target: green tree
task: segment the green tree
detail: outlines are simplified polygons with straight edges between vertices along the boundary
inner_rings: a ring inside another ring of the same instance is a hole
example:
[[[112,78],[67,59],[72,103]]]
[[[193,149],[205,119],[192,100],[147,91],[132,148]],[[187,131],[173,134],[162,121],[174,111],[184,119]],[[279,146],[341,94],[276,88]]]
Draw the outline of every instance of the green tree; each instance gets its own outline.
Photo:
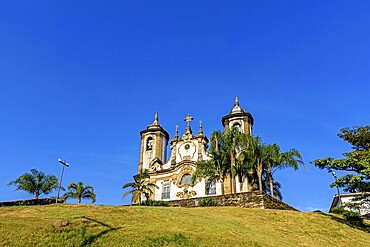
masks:
[[[36,170],[36,169],[32,169],[31,168],[30,173],[26,173],[17,178],[17,179],[12,181],[8,183],[8,186],[16,185],[16,190],[22,190],[30,194],[34,195],[34,199],[38,199],[41,194],[45,194],[46,195],[50,194],[53,190],[58,188],[59,186],[57,177],[53,175],[45,175],[45,173]]]
[[[147,171],[144,171],[134,176],[134,182],[130,182],[123,185],[122,189],[130,188],[130,190],[126,191],[123,196],[122,201],[127,195],[132,194],[132,198],[130,204],[132,204],[132,202],[140,203],[141,201],[141,197],[142,193],[145,196],[146,200],[149,200],[150,195],[154,193],[153,192],[152,188],[156,188],[158,189],[160,188],[156,185],[152,183],[146,181],[149,177]]]
[[[78,200],[78,204],[80,204],[82,199],[91,199],[91,200],[93,204],[96,200],[96,193],[95,195],[94,190],[93,186],[89,185],[87,185],[85,186],[83,182],[79,181],[81,182],[75,183],[73,182],[69,183],[68,188],[69,191],[64,194],[63,196],[66,200],[70,198],[76,199]]]
[[[248,170],[250,167],[248,166],[249,156],[248,154],[249,136],[239,132],[238,128],[232,127],[229,132],[225,133],[218,131],[213,132],[211,136],[209,153],[212,159],[198,163],[197,168],[193,177],[193,182],[197,179],[206,178],[209,185],[212,182],[221,181],[221,186],[222,194],[224,194],[224,183],[226,178],[229,177],[230,183],[231,193],[236,193],[236,187],[235,178],[238,174],[240,184],[248,174]]]
[[[292,149],[284,153],[280,149],[279,145],[275,144],[272,145],[268,146],[267,159],[266,157],[265,163],[267,172],[267,176],[269,183],[269,188],[270,194],[273,198],[274,196],[274,181],[273,174],[278,170],[285,168],[292,168],[296,171],[298,169],[300,164],[304,165],[301,154],[295,149]]]
[[[254,166],[253,167],[256,173],[258,180],[258,189],[261,191],[265,191],[263,185],[263,174],[265,170],[266,166],[265,164],[268,162],[270,148],[271,147],[261,143],[261,139],[258,137],[252,137],[252,143],[251,141],[252,147],[252,152],[250,153],[254,154],[250,157],[253,159]],[[251,180],[253,180],[253,177],[250,177]]]
[[[344,153],[344,158],[340,159],[336,159],[329,157],[321,159],[317,159],[314,161],[314,165],[321,169],[327,169],[328,171],[335,170],[340,170],[349,172],[335,181],[335,182],[330,185],[331,187],[338,186],[344,189],[344,191],[353,192],[370,192],[370,125],[364,126],[341,129],[338,135],[342,139],[352,145],[353,152]],[[363,198],[370,200],[367,194],[363,193]]]
[[[242,163],[237,161],[238,155],[241,150],[242,150],[241,141],[241,134],[238,128],[234,127],[232,127],[228,132],[224,134],[223,138],[223,142],[224,156],[223,158],[226,163],[229,163],[229,169],[227,170],[229,175],[230,181],[231,194],[236,192],[236,187],[235,178],[237,174],[238,173],[242,174],[244,171],[244,169],[242,169]]]

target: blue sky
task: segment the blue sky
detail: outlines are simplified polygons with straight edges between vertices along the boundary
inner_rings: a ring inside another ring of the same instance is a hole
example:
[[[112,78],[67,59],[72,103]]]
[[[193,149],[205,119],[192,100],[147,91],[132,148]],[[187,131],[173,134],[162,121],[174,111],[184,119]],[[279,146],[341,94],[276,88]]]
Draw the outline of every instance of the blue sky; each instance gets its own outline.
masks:
[[[284,151],[294,147],[300,151],[308,168],[297,171],[280,170],[275,177],[281,183],[284,201],[300,210],[328,209],[336,190],[328,185],[334,180],[330,175],[313,167],[309,162],[317,158],[331,156],[338,158],[351,148],[336,136],[340,128],[368,124],[370,119],[370,58],[370,3],[366,1],[112,1],[106,3],[99,1],[8,1],[0,1],[0,154],[1,162],[0,183],[0,201],[32,198],[27,194],[6,186],[8,182],[33,168],[59,176],[62,167],[57,163],[58,156],[72,164],[65,172],[63,185],[80,180],[95,187],[98,204],[121,205],[123,192],[122,185],[133,178],[139,161],[140,131],[153,121],[154,114],[158,111],[161,125],[173,136],[176,124],[180,126],[180,134],[185,131],[184,117],[189,113],[194,116],[193,130],[198,130],[198,121],[202,119],[204,132],[208,136],[215,130],[222,129],[221,118],[232,109],[235,96],[239,96],[241,106],[255,117],[254,134],[261,136],[265,143],[278,143]]]

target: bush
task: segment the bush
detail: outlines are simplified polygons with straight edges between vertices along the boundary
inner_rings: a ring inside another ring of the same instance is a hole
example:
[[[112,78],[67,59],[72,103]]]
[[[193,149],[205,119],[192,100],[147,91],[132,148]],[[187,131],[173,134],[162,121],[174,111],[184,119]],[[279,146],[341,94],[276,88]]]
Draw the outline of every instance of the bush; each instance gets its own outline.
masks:
[[[332,209],[332,213],[339,214],[343,214],[346,210],[345,211],[344,207],[335,207]]]
[[[169,203],[166,201],[162,201],[150,200],[147,200],[140,202],[141,203],[137,205],[141,206],[169,206]]]
[[[354,226],[358,226],[360,227],[364,225],[364,217],[362,217],[359,213],[350,211],[344,209],[344,207],[336,207],[334,208],[333,208],[332,212],[336,214],[342,214],[344,217],[347,223]]]
[[[203,207],[210,206],[218,206],[218,204],[215,200],[214,202],[211,198],[204,198],[199,201],[199,206]]]
[[[358,213],[357,212],[345,211],[343,214],[347,222],[352,225],[362,227],[364,224],[364,218]]]

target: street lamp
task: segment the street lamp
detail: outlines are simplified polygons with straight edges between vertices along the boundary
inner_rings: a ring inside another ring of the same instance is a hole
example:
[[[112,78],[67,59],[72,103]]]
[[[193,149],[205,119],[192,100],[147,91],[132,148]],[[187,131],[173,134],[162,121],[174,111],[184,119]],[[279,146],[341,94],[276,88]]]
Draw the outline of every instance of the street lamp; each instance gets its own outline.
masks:
[[[340,203],[341,208],[343,205],[340,193],[339,187],[340,186],[336,185],[338,194],[338,198]],[[337,179],[338,175],[334,172],[330,170],[329,171],[327,171],[331,173],[335,180],[336,183]]]
[[[69,167],[69,164],[65,162],[67,161],[62,161],[59,157],[58,160],[58,162],[62,164],[62,170],[60,180],[59,186],[56,199],[56,204],[58,203],[59,195],[62,182],[63,175],[64,171],[64,167]]]

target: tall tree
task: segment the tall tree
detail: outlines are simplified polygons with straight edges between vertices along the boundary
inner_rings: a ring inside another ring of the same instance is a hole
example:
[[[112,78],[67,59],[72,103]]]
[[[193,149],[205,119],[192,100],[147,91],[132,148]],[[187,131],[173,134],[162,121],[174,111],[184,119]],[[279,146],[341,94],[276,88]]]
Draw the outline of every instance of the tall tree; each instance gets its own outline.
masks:
[[[253,172],[253,164],[254,160],[253,157],[252,142],[253,140],[251,136],[240,132],[237,127],[233,127],[226,133],[219,131],[212,132],[210,143],[210,149],[209,153],[211,157],[211,160],[200,162],[197,166],[197,168],[193,177],[193,181],[198,178],[205,178],[209,181],[215,182],[220,180],[222,188],[222,194],[224,194],[224,183],[228,177],[230,181],[231,194],[236,192],[236,185],[235,178],[238,177],[241,191],[243,183],[246,177],[250,177]],[[251,182],[251,179],[247,180]],[[251,187],[250,183],[248,187]]]
[[[305,166],[302,160],[302,156],[301,155],[296,149],[292,149],[284,153],[280,149],[279,145],[275,144],[269,146],[268,157],[266,160],[267,172],[270,188],[270,194],[273,198],[274,196],[274,183],[273,174],[278,170],[285,168],[292,168],[296,171],[298,169],[300,164]]]
[[[132,198],[130,204],[135,201],[136,202],[140,203],[141,201],[141,197],[142,193],[145,197],[147,201],[153,192],[152,188],[156,188],[159,189],[159,187],[153,183],[147,181],[145,180],[149,177],[146,170],[134,176],[134,182],[130,182],[123,185],[122,189],[130,188],[130,190],[126,191],[123,196],[122,201],[127,195],[132,194]]]
[[[238,178],[240,187],[240,191],[242,191],[242,186],[246,178],[248,182],[248,190],[251,191],[254,189],[254,185],[256,172],[256,167],[257,155],[256,151],[255,146],[258,145],[259,138],[243,133],[239,133],[236,137],[237,144],[236,163],[235,170],[236,168],[236,174]]]
[[[89,185],[86,185],[86,187],[82,181],[81,181],[77,183],[72,182],[68,185],[68,189],[69,191],[64,194],[63,197],[66,199],[72,198],[78,200],[78,204],[80,204],[82,199],[91,199],[91,200],[93,204],[96,200],[96,193],[95,195],[93,186]]]
[[[263,184],[263,178],[262,178],[264,170],[265,170],[266,166],[267,159],[269,158],[268,154],[270,149],[269,150],[269,146],[266,145],[261,143],[261,139],[258,137],[252,137],[251,146],[252,152],[250,153],[254,154],[250,157],[252,157],[254,166],[253,167],[256,173],[258,180],[258,187],[259,191],[264,191]]]
[[[314,161],[314,165],[321,169],[327,169],[328,171],[335,170],[340,170],[349,172],[335,181],[335,182],[330,185],[331,187],[338,186],[349,192],[370,192],[370,125],[363,126],[341,129],[338,135],[342,139],[352,145],[353,152],[344,153],[344,159],[336,159],[329,157],[321,159],[317,159]],[[368,197],[368,194],[364,193],[363,198]]]
[[[230,180],[231,193],[236,193],[236,186],[235,177],[238,176],[239,182],[241,186],[243,181],[249,174],[253,166],[253,157],[254,153],[251,149],[252,143],[252,138],[247,134],[241,133],[237,127],[232,127],[228,132],[223,135],[223,145],[222,147],[224,155],[223,156],[224,163],[229,164],[229,168],[226,172],[229,174]]]
[[[193,184],[197,180],[203,179],[203,178],[207,180],[208,184],[216,182],[220,182],[221,186],[221,194],[224,194],[224,181],[228,174],[229,170],[229,163],[224,161],[228,160],[227,159],[227,155],[223,149],[224,135],[221,131],[216,131],[212,133],[210,140],[210,147],[209,154],[212,158],[209,160],[205,160],[198,163],[195,172],[192,177]]]
[[[32,169],[31,168],[30,173],[26,173],[22,175],[16,179],[8,183],[8,186],[14,185],[16,186],[16,190],[22,190],[30,194],[34,195],[34,199],[38,199],[41,194],[45,194],[46,195],[50,194],[53,190],[58,188],[59,186],[57,177],[53,175],[45,175],[45,173],[35,170],[37,169]]]

